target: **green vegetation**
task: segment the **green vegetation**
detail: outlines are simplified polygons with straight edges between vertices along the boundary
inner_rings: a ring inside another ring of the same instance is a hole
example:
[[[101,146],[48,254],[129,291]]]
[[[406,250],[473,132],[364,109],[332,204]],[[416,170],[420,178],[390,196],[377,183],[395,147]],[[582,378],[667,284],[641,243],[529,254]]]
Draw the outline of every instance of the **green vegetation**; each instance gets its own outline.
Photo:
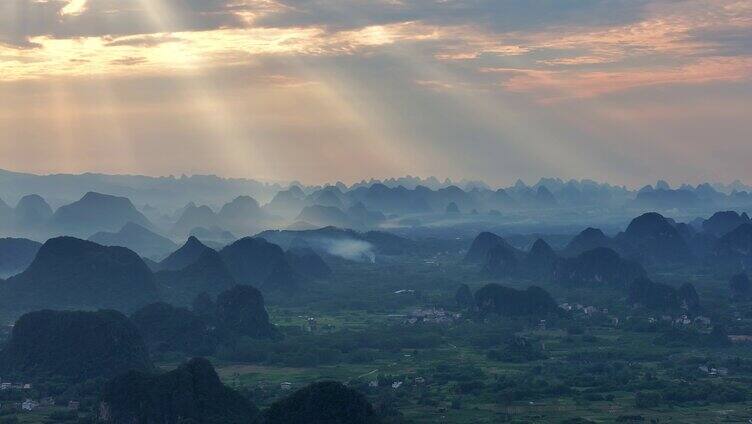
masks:
[[[211,383],[210,397],[226,407],[209,411],[204,407],[184,412],[195,422],[230,422],[250,413],[269,423],[300,422],[321,412],[337,410],[362,422],[371,416],[385,423],[611,423],[615,422],[682,423],[746,422],[752,415],[752,350],[728,337],[752,334],[752,303],[735,293],[728,276],[686,267],[650,272],[649,282],[626,284],[626,277],[589,267],[598,260],[586,253],[571,261],[574,278],[560,280],[555,273],[490,279],[479,262],[466,261],[437,242],[428,256],[430,240],[414,253],[380,257],[376,264],[325,258],[333,273],[324,279],[299,280],[296,290],[264,293],[244,285],[216,296],[200,294],[188,309],[162,304],[149,305],[132,316],[160,372],[132,373],[106,384],[101,380],[75,384],[45,379],[28,392],[13,390],[0,392],[0,405],[13,405],[29,397],[55,396],[55,405],[24,413],[9,409],[1,418],[25,423],[86,422],[99,414],[102,398],[122,407],[117,413],[118,420],[181,410],[197,396],[195,388],[182,389],[192,371],[183,364],[191,356],[207,356],[221,381],[233,392],[218,388],[207,363],[198,367]],[[630,275],[645,276],[645,272],[604,248],[599,252]],[[82,402],[75,414],[65,408],[68,399]],[[539,243],[540,257],[545,259],[547,249]]]
[[[62,312],[45,310],[26,314],[17,321],[9,341],[0,352],[0,372],[4,380],[18,381],[14,377],[37,383],[48,383],[50,378],[71,383],[78,383],[102,377],[108,378],[132,369],[148,370],[150,366],[147,350],[142,338],[135,326],[120,312],[103,310],[96,312]]]
[[[250,401],[222,384],[210,363],[203,359],[194,359],[170,372],[155,375],[138,372],[129,372],[114,379],[105,386],[101,401],[99,417],[104,423],[118,424],[135,423],[154,423],[175,424],[182,423],[225,424],[235,424],[248,423],[258,414],[258,410]]]
[[[344,424],[352,423],[377,424],[380,420],[364,396],[360,393],[337,382],[320,382],[308,386],[298,391],[286,398],[276,402],[265,412],[262,423],[267,424],[296,424],[319,423]]]

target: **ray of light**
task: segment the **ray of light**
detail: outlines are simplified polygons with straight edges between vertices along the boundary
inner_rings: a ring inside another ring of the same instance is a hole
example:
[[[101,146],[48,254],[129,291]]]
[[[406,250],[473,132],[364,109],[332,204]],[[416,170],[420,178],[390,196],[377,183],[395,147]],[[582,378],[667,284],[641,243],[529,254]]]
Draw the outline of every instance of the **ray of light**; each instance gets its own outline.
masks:
[[[69,0],[68,4],[63,7],[60,12],[62,16],[73,16],[78,15],[84,12],[86,8],[88,0]]]
[[[221,98],[213,93],[196,57],[188,54],[178,54],[170,59],[179,66],[192,69],[192,82],[188,84],[183,84],[181,88],[189,93],[193,101],[193,106],[214,138],[208,144],[206,148],[223,151],[229,169],[237,170],[247,175],[257,174],[262,177],[265,171],[262,159],[254,152],[252,136],[243,130],[235,113]],[[176,17],[162,0],[140,0],[141,5],[154,25],[163,30],[167,28],[169,22]],[[250,116],[244,116],[244,126],[253,127]]]

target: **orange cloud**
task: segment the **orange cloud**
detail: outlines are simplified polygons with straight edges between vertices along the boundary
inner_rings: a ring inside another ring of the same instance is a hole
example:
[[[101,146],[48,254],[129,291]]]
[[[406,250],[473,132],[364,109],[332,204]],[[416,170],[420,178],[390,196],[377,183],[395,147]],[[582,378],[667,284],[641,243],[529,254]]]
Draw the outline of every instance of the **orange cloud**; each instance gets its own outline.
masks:
[[[713,82],[734,82],[752,79],[752,57],[712,57],[702,59],[696,62],[672,68],[644,68],[615,71],[587,71],[583,72],[509,68],[483,68],[482,71],[503,74],[509,77],[499,85],[510,91],[534,93],[546,104],[570,98],[590,98],[605,94],[636,88],[659,85],[684,84],[701,84]]]
[[[654,5],[646,19],[633,24],[606,28],[573,28],[537,33],[507,35],[520,41],[522,46],[533,52],[546,51],[558,53],[559,57],[537,60],[530,64],[517,67],[486,67],[479,69],[484,73],[497,73],[503,76],[497,84],[509,91],[532,94],[545,104],[571,98],[590,98],[610,93],[648,86],[680,84],[704,84],[714,82],[733,82],[747,80],[752,76],[752,55],[725,55],[723,40],[705,39],[697,34],[719,32],[752,33],[752,6],[751,2],[698,0]],[[566,53],[578,52],[574,57]]]

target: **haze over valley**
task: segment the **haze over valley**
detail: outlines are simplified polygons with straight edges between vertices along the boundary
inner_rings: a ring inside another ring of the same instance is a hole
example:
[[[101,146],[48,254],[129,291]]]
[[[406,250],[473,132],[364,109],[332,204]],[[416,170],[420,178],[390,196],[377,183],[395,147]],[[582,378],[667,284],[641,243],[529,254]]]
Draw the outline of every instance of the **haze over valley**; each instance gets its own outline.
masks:
[[[743,0],[0,0],[0,424],[419,424],[438,423],[669,424],[752,423],[752,1]]]

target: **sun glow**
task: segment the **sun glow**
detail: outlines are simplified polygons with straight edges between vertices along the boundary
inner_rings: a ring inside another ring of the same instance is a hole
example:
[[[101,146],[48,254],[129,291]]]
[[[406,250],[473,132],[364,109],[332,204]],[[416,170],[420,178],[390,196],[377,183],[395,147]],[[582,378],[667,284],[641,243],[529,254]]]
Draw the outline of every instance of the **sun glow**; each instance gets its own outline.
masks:
[[[85,11],[88,0],[70,0],[66,6],[62,8],[60,14],[63,16],[74,16],[79,15]]]
[[[572,149],[582,137],[596,140],[590,150],[622,148],[617,141],[603,141],[611,136],[612,124],[629,126],[628,134],[635,134],[639,125],[625,125],[623,116],[642,116],[641,122],[651,121],[644,111],[655,110],[668,119],[682,116],[685,104],[667,105],[670,95],[647,107],[639,102],[660,90],[680,90],[690,93],[721,86],[747,86],[752,80],[752,58],[747,47],[752,28],[752,10],[748,2],[733,0],[649,1],[634,17],[556,25],[504,26],[459,15],[451,16],[419,1],[371,2],[362,9],[343,2],[311,2],[293,7],[286,2],[271,0],[218,0],[209,2],[162,0],[16,0],[0,3],[0,127],[24,133],[12,125],[25,101],[34,105],[26,132],[39,131],[40,144],[55,137],[67,150],[84,143],[83,138],[102,139],[117,151],[123,165],[138,167],[137,155],[156,151],[143,145],[181,145],[162,135],[170,130],[208,164],[200,170],[231,169],[234,174],[279,178],[297,166],[310,180],[337,173],[350,156],[362,164],[350,166],[349,175],[411,172],[433,173],[432,169],[460,169],[464,138],[471,140],[481,161],[500,153],[509,157],[506,166],[514,170],[518,163],[538,163],[555,174],[587,167],[598,160]],[[144,109],[158,110],[148,131],[135,128]],[[25,87],[48,87],[48,94],[36,93],[36,100],[25,100]],[[646,141],[665,130],[651,127],[639,135]],[[93,99],[76,94],[83,86],[101,93]],[[329,3],[337,4],[337,13],[316,16],[309,8],[321,15]],[[596,117],[607,129],[573,114]],[[452,132],[453,121],[462,121],[464,132]],[[62,160],[70,170],[85,165]],[[175,162],[190,163],[192,155],[186,154]],[[734,119],[749,122],[740,111]],[[23,94],[17,97],[2,96],[12,91]]]

